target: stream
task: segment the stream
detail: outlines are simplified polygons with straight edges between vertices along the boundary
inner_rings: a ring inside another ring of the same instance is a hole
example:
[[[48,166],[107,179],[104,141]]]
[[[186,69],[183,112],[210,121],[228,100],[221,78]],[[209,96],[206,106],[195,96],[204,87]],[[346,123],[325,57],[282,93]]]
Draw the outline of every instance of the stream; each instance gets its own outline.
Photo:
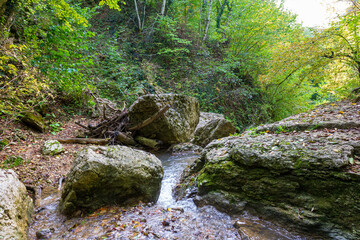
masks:
[[[236,239],[267,240],[308,239],[289,232],[257,217],[244,213],[241,217],[233,218],[218,211],[212,206],[197,208],[191,199],[176,201],[172,194],[172,190],[176,185],[184,168],[193,162],[199,156],[193,153],[174,155],[164,153],[156,155],[162,162],[164,169],[164,176],[160,195],[157,203],[153,205],[149,204],[140,204],[136,206],[126,208],[115,206],[103,207],[88,215],[68,219],[59,213],[57,209],[61,192],[55,191],[40,201],[40,206],[36,210],[32,224],[29,229],[29,239],[144,239]],[[234,228],[235,221],[240,228]]]

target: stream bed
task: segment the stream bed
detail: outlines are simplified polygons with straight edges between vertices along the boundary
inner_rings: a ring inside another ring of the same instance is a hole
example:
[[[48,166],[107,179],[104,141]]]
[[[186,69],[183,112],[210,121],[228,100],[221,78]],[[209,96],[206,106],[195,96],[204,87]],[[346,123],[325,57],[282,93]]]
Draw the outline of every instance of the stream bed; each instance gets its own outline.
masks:
[[[29,239],[144,239],[239,239],[264,240],[309,239],[291,233],[257,217],[244,213],[241,217],[233,218],[218,211],[212,206],[197,208],[191,199],[176,201],[172,194],[172,190],[176,185],[183,170],[199,156],[192,153],[174,155],[164,153],[157,156],[163,162],[164,174],[161,192],[157,203],[153,205],[149,204],[140,204],[136,206],[126,208],[115,206],[103,207],[88,215],[68,219],[57,211],[60,196],[60,192],[56,191],[40,201],[40,205],[35,212],[32,224],[29,229]],[[235,222],[242,227],[238,228],[233,227]]]

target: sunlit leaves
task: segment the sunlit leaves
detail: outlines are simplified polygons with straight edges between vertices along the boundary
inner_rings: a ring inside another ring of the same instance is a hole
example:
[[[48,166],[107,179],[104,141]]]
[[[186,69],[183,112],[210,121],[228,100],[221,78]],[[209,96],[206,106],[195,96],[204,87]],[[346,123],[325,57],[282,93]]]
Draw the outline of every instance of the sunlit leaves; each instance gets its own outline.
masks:
[[[105,4],[108,5],[110,9],[115,9],[120,11],[121,9],[119,5],[119,3],[124,4],[125,4],[125,1],[113,0],[101,0],[99,3],[100,7],[101,6]]]

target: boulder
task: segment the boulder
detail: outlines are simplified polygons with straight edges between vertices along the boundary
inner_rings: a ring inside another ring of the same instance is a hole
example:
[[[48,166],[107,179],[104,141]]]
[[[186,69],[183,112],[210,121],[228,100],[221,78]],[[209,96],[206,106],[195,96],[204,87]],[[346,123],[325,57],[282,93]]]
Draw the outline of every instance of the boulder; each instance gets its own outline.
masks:
[[[311,117],[321,112],[326,112],[328,107],[324,106],[309,113],[301,118],[294,116],[284,121],[261,127],[262,132],[252,131],[246,132],[241,136],[225,138],[211,142],[203,151],[201,158],[197,161],[184,173],[176,193],[182,197],[189,193],[196,195],[195,202],[199,205],[210,204],[215,206],[219,209],[234,214],[247,210],[268,219],[273,219],[289,227],[291,226],[302,230],[321,233],[325,238],[340,239],[360,239],[360,216],[359,211],[360,197],[360,128],[356,124],[360,116],[359,107],[351,104],[343,104],[340,111],[330,104],[331,111],[336,114],[340,120],[336,121],[332,117],[325,114],[318,114],[324,119],[318,119]],[[315,128],[314,125],[321,121],[326,127],[335,122],[343,128]],[[295,121],[299,118],[300,129],[306,124],[310,126],[303,131],[295,130],[290,123]],[[283,130],[273,132],[273,126]],[[287,126],[292,126],[292,130],[286,130]]]
[[[176,154],[176,153],[193,152],[200,153],[203,149],[203,148],[197,145],[190,143],[182,143],[174,145],[170,148],[170,149],[172,153]]]
[[[33,212],[33,201],[28,195],[26,188],[23,183],[18,180],[16,173],[12,170],[8,170],[0,169],[0,239],[27,239],[27,231],[31,220],[31,216]]]
[[[147,138],[158,139],[165,143],[170,144],[185,142],[190,139],[199,121],[199,103],[195,98],[187,96],[175,94],[153,94],[149,95],[145,95],[139,98],[129,109],[129,119],[132,126],[135,126],[157,113],[161,109],[169,103],[170,108],[160,117],[147,126],[138,130],[138,134]]]
[[[197,145],[204,147],[208,144],[213,140],[223,138],[235,133],[236,129],[231,122],[225,119],[223,115],[214,113],[204,112],[200,112],[200,120],[198,125],[196,128],[192,142]]]
[[[24,124],[38,131],[43,133],[46,129],[43,117],[38,113],[36,112],[25,112],[22,117],[21,120]]]
[[[119,204],[120,205],[127,205],[136,203],[140,201],[145,202],[156,202],[159,196],[163,174],[163,169],[160,160],[152,154],[142,151],[123,146],[111,146],[109,147],[87,147],[79,152],[67,177],[65,185],[62,193],[60,205],[60,211],[66,215],[71,217],[77,210],[91,211],[105,205]]]
[[[42,152],[45,155],[49,155],[53,156],[61,153],[65,151],[63,147],[60,143],[59,141],[55,140],[49,140],[45,142],[43,147]]]

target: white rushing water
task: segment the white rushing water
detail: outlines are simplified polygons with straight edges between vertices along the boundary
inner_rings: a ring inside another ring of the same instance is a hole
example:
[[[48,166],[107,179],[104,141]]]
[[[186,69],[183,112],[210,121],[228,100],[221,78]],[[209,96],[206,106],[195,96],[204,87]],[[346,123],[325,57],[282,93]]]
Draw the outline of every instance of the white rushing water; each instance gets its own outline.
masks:
[[[179,201],[176,201],[174,197],[172,192],[178,182],[180,178],[181,174],[186,167],[199,157],[198,155],[192,153],[188,154],[178,155],[171,155],[167,153],[163,153],[158,155],[158,157],[162,162],[164,170],[164,176],[163,180],[160,195],[156,205],[166,208],[171,207],[180,207],[185,210],[192,211],[196,211],[196,207],[192,200],[193,199],[187,199]]]

